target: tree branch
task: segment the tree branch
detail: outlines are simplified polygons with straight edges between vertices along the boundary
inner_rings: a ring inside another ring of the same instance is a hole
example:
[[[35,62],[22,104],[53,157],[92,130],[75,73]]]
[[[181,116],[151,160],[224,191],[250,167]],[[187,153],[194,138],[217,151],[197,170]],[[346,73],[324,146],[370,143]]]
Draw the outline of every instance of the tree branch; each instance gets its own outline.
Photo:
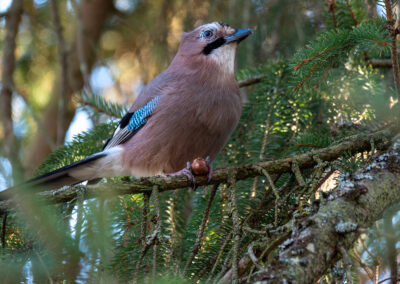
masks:
[[[64,187],[55,191],[49,191],[40,193],[35,197],[40,200],[50,203],[60,203],[67,202],[74,199],[84,191],[84,198],[91,198],[97,196],[107,197],[126,194],[151,193],[154,185],[159,186],[160,192],[188,187],[188,182],[186,176],[171,176],[167,177],[155,176],[147,178],[140,178],[129,183],[113,182],[109,182],[105,184],[91,185],[84,186],[80,185],[69,187]],[[375,141],[375,147],[382,149],[386,147],[386,141],[395,135],[398,131],[397,127],[391,126],[385,129],[368,134],[364,134],[354,135],[347,138],[340,143],[326,148],[313,151],[296,156],[296,162],[300,170],[313,167],[317,164],[313,156],[317,156],[324,161],[331,161],[336,159],[346,153],[357,153],[370,150],[371,146],[371,141]],[[283,159],[253,163],[216,170],[211,181],[211,184],[227,183],[230,172],[236,171],[236,180],[241,180],[264,175],[263,170],[267,171],[270,174],[278,174],[292,171],[292,165],[293,157],[289,157]],[[18,187],[10,190],[7,194],[0,192],[0,199],[4,200],[11,198],[10,193],[18,191],[18,195],[24,193]],[[0,213],[13,207],[12,200],[0,202]],[[207,177],[197,177],[198,186],[207,185]]]
[[[238,83],[240,88],[246,87],[252,85],[259,83],[265,78],[265,75],[261,74],[262,75],[257,75],[253,77],[247,79],[239,80]]]
[[[392,68],[392,66],[393,64],[391,59],[371,59],[367,62],[374,68]]]
[[[400,200],[400,186],[398,182],[400,175],[400,137],[397,137],[392,149],[385,153],[377,156],[370,165],[361,171],[349,178],[339,180],[338,188],[329,196],[325,204],[321,205],[317,213],[295,224],[290,238],[280,247],[276,256],[266,269],[257,272],[252,276],[252,281],[266,281],[270,283],[282,283],[282,281],[290,283],[315,283],[341,256],[339,248],[347,250],[351,248],[359,236],[362,228],[366,228],[381,217],[384,210]]]

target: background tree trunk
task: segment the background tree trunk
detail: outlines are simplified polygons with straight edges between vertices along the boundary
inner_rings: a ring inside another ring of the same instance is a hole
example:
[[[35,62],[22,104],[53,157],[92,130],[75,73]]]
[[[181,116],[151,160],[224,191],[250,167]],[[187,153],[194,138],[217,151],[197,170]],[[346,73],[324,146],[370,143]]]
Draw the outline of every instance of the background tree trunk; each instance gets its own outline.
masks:
[[[67,92],[66,101],[67,107],[65,123],[65,130],[67,130],[75,112],[75,108],[72,101],[73,94],[79,92],[84,87],[84,80],[81,68],[82,64],[78,50],[78,44],[82,45],[84,56],[86,60],[85,65],[87,69],[85,72],[89,74],[92,67],[96,60],[96,46],[100,36],[109,17],[113,14],[114,8],[112,0],[100,0],[96,1],[88,0],[80,1],[81,20],[82,27],[76,26],[75,40],[71,45],[67,60],[69,64],[68,77],[68,84],[69,88]],[[50,101],[43,114],[42,123],[48,134],[55,142],[57,139],[57,126],[58,108],[62,87],[61,78],[57,78],[54,84]],[[32,140],[27,156],[26,165],[27,171],[26,176],[30,176],[37,167],[48,155],[52,150],[50,146],[42,141],[46,141],[43,133],[38,131]],[[79,43],[78,31],[80,27],[83,32],[82,43]]]

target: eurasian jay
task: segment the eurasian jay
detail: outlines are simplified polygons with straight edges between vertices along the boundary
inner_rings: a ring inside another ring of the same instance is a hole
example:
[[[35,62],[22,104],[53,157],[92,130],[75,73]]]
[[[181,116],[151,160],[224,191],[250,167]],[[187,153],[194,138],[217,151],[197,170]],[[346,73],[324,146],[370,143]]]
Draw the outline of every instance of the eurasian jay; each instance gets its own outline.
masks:
[[[121,120],[113,135],[105,144],[103,150],[82,160],[30,180],[28,184],[38,186],[42,190],[80,183],[80,182],[104,177],[125,176],[141,177],[185,172],[186,163],[198,157],[209,157],[210,163],[222,149],[238,123],[241,113],[242,105],[238,84],[233,73],[237,44],[253,32],[249,29],[237,30],[224,23],[214,22],[200,26],[188,33],[183,33],[178,51],[168,68],[152,80],[141,92],[129,111]],[[6,198],[12,192],[8,189],[0,193],[0,199]]]

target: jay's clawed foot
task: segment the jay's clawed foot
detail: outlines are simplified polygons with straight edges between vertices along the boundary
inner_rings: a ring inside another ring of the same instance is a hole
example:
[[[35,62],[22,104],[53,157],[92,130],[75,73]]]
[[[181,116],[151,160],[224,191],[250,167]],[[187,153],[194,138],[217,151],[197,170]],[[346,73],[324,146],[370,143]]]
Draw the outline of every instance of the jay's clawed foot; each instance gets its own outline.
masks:
[[[196,190],[197,186],[197,182],[195,176],[202,176],[207,175],[207,183],[211,182],[213,172],[209,156],[205,159],[201,158],[197,158],[192,161],[192,163],[188,162],[187,161],[187,166],[183,169],[177,172],[171,174],[167,174],[170,176],[185,175],[188,179],[188,181],[193,190]]]
[[[173,173],[168,174],[168,176],[175,176],[184,175],[187,177],[189,184],[192,188],[194,191],[196,188],[196,184],[197,182],[194,175],[192,171],[190,162],[187,162],[187,166],[181,170],[178,171]]]

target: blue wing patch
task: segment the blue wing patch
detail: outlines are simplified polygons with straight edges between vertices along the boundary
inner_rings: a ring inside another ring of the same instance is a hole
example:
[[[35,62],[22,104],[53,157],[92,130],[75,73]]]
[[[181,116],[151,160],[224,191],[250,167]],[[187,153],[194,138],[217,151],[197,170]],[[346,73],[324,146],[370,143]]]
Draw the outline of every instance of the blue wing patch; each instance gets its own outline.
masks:
[[[136,132],[138,130],[143,126],[144,126],[147,121],[147,119],[153,112],[155,108],[161,97],[162,96],[158,96],[154,98],[144,106],[138,110],[133,113],[131,117],[127,126],[128,130],[132,132]]]
[[[149,101],[146,105],[132,113],[127,113],[121,121],[118,127],[115,131],[112,137],[108,140],[104,146],[103,151],[110,148],[121,144],[125,142],[135,134],[139,129],[145,125],[151,115],[154,111],[157,105],[161,98],[161,96],[154,97],[150,102]]]

